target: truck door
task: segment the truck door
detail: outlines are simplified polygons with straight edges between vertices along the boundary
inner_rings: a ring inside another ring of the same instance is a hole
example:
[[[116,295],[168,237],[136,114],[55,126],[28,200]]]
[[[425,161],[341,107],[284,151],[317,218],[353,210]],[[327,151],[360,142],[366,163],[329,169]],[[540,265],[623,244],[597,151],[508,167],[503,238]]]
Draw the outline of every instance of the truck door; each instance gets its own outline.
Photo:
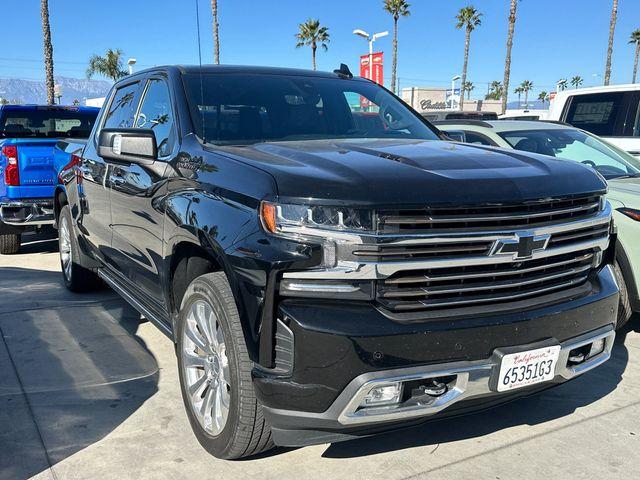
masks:
[[[97,154],[97,144],[100,128],[132,127],[135,110],[136,99],[139,95],[140,81],[135,81],[119,87],[111,95],[101,119],[101,127],[96,130],[96,135],[87,142],[80,168],[82,179],[81,199],[82,215],[81,221],[83,225],[86,239],[96,254],[106,263],[111,263],[112,252],[111,248],[112,232],[112,225],[110,202],[109,178],[113,166]]]
[[[169,89],[166,79],[160,76],[152,76],[147,80],[136,116],[134,128],[152,129],[155,134],[158,150],[158,159],[150,165],[128,164],[114,165],[110,178],[111,192],[111,211],[113,226],[113,248],[117,253],[118,270],[127,276],[128,280],[138,287],[142,294],[159,306],[165,303],[160,275],[162,264],[164,216],[161,199],[167,194],[167,185],[165,173],[168,161],[174,157],[177,151],[176,128]]]

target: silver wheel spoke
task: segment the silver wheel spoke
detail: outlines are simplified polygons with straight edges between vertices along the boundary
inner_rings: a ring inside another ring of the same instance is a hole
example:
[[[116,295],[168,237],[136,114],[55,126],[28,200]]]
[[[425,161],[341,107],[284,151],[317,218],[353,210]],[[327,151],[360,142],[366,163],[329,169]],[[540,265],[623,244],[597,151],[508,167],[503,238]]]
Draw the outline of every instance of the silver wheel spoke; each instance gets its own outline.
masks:
[[[187,317],[187,324],[185,327],[185,333],[189,340],[199,348],[206,352],[210,352],[210,349],[206,341],[206,339],[202,338],[201,334],[195,330],[195,325],[193,325],[191,321]]]
[[[186,368],[200,368],[204,369],[205,363],[205,359],[198,355],[193,352],[183,352],[183,363]]]
[[[182,335],[183,345],[181,352],[182,373],[192,411],[204,430],[211,435],[218,435],[225,427],[229,415],[230,403],[230,389],[231,374],[226,349],[224,333],[213,308],[207,301],[199,299],[191,305],[186,317]]]
[[[189,386],[189,393],[194,403],[199,403],[201,400],[202,393],[208,382],[208,379],[206,375],[201,375],[195,382]]]

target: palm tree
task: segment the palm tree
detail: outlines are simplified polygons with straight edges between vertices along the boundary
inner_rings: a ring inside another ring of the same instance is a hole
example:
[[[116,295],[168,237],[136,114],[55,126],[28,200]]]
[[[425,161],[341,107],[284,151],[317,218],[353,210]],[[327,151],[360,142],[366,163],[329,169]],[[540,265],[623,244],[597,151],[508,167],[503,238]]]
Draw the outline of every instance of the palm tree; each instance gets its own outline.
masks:
[[[460,9],[456,17],[457,22],[456,28],[460,29],[465,28],[465,41],[464,58],[461,79],[461,85],[465,85],[466,81],[470,41],[470,37],[473,30],[477,27],[481,25],[481,19],[482,13],[480,13],[472,6],[468,6]],[[459,108],[463,111],[464,95],[461,95]]]
[[[316,51],[319,44],[326,52],[328,49],[328,44],[330,41],[330,36],[328,32],[328,27],[321,26],[318,19],[309,19],[304,23],[299,24],[299,32],[295,36],[297,40],[296,47],[311,46],[312,52],[312,66],[313,70],[316,70]]]
[[[557,87],[559,91],[563,91],[567,89],[568,82],[567,79],[563,79],[565,78],[558,80],[557,85]]]
[[[114,82],[127,75],[127,71],[123,69],[123,62],[122,60],[123,52],[119,49],[114,50],[108,49],[103,57],[95,54],[89,59],[89,66],[86,72],[87,78],[90,78],[97,73],[105,77],[112,79]]]
[[[471,92],[475,87],[473,83],[469,81],[465,81],[462,85],[462,89],[463,95],[461,96],[464,96],[464,92],[468,93],[467,94],[467,100],[471,99],[470,98],[470,94]]]
[[[211,0],[211,6],[213,21],[213,29],[214,51],[214,60],[215,64],[219,64],[220,60],[219,39],[219,34],[218,11],[218,0]]]
[[[638,68],[638,62],[640,54],[640,28],[631,33],[629,44],[635,44],[634,66],[633,71],[632,83],[636,83],[637,72]]]
[[[44,58],[47,98],[47,102],[50,106],[55,103],[54,90],[53,54],[49,17],[48,0],[41,0],[41,18],[43,38]]]
[[[610,20],[608,45],[604,79],[604,86],[609,85],[611,73],[611,63],[613,48],[614,35],[617,18],[618,0],[613,0],[613,3]]]
[[[492,81],[489,85],[490,90],[485,97],[486,100],[500,100],[502,96],[503,90],[503,86],[501,82],[497,81]]]
[[[393,16],[394,24],[393,50],[392,65],[391,91],[395,92],[396,87],[397,75],[398,35],[398,21],[400,17],[405,17],[410,15],[410,4],[403,0],[384,0],[384,9]]]
[[[583,81],[582,77],[578,76],[573,76],[570,82],[573,87],[577,89],[577,88],[583,84]]]
[[[511,61],[511,52],[513,44],[513,40],[515,27],[517,10],[517,0],[510,0],[510,7],[508,31],[505,63],[503,87],[504,85],[504,94],[502,97],[502,113],[506,112],[510,75]]]
[[[526,80],[521,83],[520,87],[525,96],[525,108],[527,108],[528,104],[528,98],[529,90],[530,92],[533,88],[533,84],[530,80]]]
[[[538,96],[538,100],[540,100],[542,104],[543,108],[545,103],[548,99],[549,99],[548,94],[546,91],[541,91]]]
[[[518,108],[521,108],[521,94],[523,93],[522,86],[519,86],[514,89],[514,94],[515,92],[518,96]]]

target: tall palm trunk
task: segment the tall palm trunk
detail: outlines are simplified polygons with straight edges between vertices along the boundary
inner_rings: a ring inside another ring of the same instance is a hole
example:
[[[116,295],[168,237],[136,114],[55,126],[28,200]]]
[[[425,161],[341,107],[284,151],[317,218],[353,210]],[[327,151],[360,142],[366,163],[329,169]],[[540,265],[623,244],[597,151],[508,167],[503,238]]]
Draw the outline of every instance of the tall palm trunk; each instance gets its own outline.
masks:
[[[638,66],[638,62],[640,54],[640,42],[637,42],[636,44],[634,62],[633,74],[633,78],[632,83],[636,83],[637,74]]]
[[[505,113],[507,106],[507,100],[509,87],[511,60],[511,54],[513,43],[517,9],[517,0],[511,0],[510,5],[509,24],[508,28],[507,47],[505,63],[502,98],[502,113]]]
[[[462,73],[461,78],[461,90],[466,84],[467,73],[468,59],[470,45],[470,41],[471,29],[467,27],[466,31],[465,42],[464,57]],[[462,111],[464,103],[464,93],[465,92],[461,91],[459,107],[459,110]],[[452,91],[452,96],[454,93]]]
[[[48,0],[41,0],[41,15],[43,39],[44,61],[46,81],[47,101],[49,105],[55,104],[54,89],[53,55],[53,48],[51,39],[51,35],[49,19]]]
[[[604,86],[609,85],[610,81],[612,56],[613,48],[614,35],[617,17],[618,0],[613,0],[613,4],[610,21],[608,46],[606,62],[604,80]]]
[[[316,70],[316,55],[317,45],[314,41],[312,44],[312,69],[315,70]]]
[[[396,84],[397,66],[398,44],[398,18],[394,16],[394,26],[393,49],[392,67],[391,90],[394,93],[396,93]],[[373,66],[369,66],[370,70],[372,71]]]
[[[218,13],[218,9],[217,0],[211,0],[211,5],[213,20],[213,25],[214,47],[214,60],[215,64],[219,64],[220,60],[219,53],[220,55],[219,42],[219,32]]]
[[[525,104],[524,102],[525,109],[528,108],[528,91],[529,90],[525,91]]]

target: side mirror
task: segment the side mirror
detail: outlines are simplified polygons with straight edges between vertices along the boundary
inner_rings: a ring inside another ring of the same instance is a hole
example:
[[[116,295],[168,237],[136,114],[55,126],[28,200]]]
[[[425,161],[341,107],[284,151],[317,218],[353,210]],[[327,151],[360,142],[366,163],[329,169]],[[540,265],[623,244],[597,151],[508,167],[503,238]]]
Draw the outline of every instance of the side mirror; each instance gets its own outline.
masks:
[[[148,164],[153,163],[157,158],[157,146],[154,132],[150,129],[130,128],[126,128],[108,129],[106,128],[101,130],[98,143],[98,154],[103,158],[127,163]]]
[[[452,141],[459,142],[463,143],[466,142],[466,136],[464,131],[444,131],[445,135],[451,139]]]

